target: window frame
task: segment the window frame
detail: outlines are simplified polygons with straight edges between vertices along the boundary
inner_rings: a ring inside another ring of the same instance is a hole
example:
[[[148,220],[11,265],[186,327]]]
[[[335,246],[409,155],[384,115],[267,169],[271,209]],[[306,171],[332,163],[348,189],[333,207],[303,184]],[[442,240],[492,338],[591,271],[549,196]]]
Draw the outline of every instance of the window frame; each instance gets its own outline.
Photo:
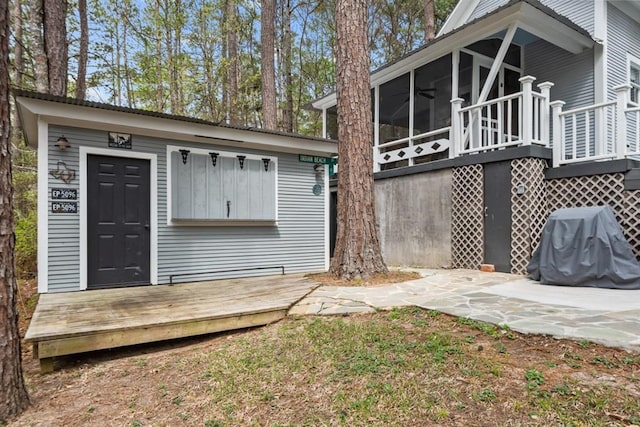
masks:
[[[166,152],[166,215],[167,225],[172,226],[255,226],[278,225],[278,208],[279,204],[278,177],[278,157],[273,155],[263,155],[244,152],[220,150],[216,147],[204,148],[200,148],[187,145],[180,146],[174,145],[167,145]],[[218,153],[218,157],[236,158],[239,156],[244,156],[246,160],[261,160],[268,158],[274,173],[274,217],[271,219],[231,219],[221,218],[201,219],[173,218],[173,188],[172,153],[180,151],[178,150],[189,150],[189,155],[193,154],[209,156],[210,151]]]

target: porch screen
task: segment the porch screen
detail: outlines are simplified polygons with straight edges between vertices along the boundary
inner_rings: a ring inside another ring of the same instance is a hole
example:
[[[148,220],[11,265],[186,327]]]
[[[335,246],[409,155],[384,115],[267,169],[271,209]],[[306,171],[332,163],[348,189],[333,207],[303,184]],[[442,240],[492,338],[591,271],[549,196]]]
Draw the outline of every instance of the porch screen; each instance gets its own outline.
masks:
[[[170,152],[171,190],[171,219],[178,221],[231,221],[235,220],[250,221],[276,221],[276,191],[277,159],[273,157],[211,151],[211,153],[201,150],[185,149],[181,151],[177,149]]]

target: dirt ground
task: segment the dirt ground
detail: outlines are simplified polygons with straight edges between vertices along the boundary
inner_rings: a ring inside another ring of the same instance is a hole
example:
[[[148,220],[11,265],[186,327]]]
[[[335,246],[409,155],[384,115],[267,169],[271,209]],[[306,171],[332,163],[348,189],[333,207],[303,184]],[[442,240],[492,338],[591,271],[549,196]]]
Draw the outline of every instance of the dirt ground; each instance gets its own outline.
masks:
[[[23,366],[32,402],[31,407],[8,426],[66,426],[93,425],[97,426],[188,425],[220,426],[225,425],[327,425],[350,425],[327,409],[326,418],[317,423],[301,417],[310,405],[310,396],[321,394],[316,381],[306,380],[299,383],[289,403],[268,401],[270,396],[260,398],[264,401],[239,411],[236,401],[235,418],[211,417],[225,405],[212,398],[212,384],[202,389],[203,367],[210,355],[230,346],[255,345],[270,340],[278,341],[282,330],[298,329],[310,319],[286,319],[266,327],[211,335],[156,344],[84,354],[58,359],[55,373],[42,375],[29,347],[23,346]],[[435,331],[445,331],[461,341],[470,356],[481,355],[483,364],[502,371],[500,375],[463,374],[452,372],[450,377],[435,379],[442,382],[424,383],[425,388],[449,387],[477,398],[464,400],[443,412],[442,422],[434,422],[439,415],[425,414],[431,425],[557,425],[554,418],[539,418],[527,407],[531,392],[522,387],[523,376],[530,374],[533,366],[546,384],[538,389],[550,395],[566,396],[557,385],[570,384],[565,392],[576,396],[596,390],[614,390],[613,395],[593,393],[607,401],[600,406],[593,404],[601,417],[593,422],[564,424],[581,425],[633,426],[640,423],[640,413],[634,414],[625,398],[640,402],[640,356],[590,343],[559,340],[544,336],[527,336],[508,331],[501,331],[510,338],[488,336],[479,326],[443,314],[413,322],[403,321],[400,326],[411,335],[425,328]],[[23,336],[34,305],[37,286],[35,282],[21,283],[20,307],[20,327]],[[350,323],[391,322],[389,312],[344,317]],[[371,416],[368,421],[352,421],[351,425],[425,425],[423,421],[385,422]],[[487,390],[500,395],[500,405],[490,403],[491,395]],[[478,389],[477,378],[483,378],[482,388]],[[342,387],[351,387],[347,381]],[[246,398],[239,394],[238,401]]]

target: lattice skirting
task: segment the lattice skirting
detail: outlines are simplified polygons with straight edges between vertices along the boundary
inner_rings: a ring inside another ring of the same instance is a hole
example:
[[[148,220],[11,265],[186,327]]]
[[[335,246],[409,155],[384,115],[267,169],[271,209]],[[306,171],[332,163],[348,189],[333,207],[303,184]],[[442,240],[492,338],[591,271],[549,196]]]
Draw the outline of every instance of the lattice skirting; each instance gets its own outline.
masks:
[[[556,179],[545,181],[544,172],[547,163],[542,159],[526,158],[513,160],[511,164],[511,272],[517,274],[525,274],[527,265],[540,240],[542,229],[550,212],[560,208],[588,206],[610,205],[622,229],[636,256],[640,258],[640,190],[624,191],[624,174],[620,173]],[[454,268],[478,269],[484,258],[484,173],[482,165],[472,165],[453,169],[452,194],[452,263]],[[524,186],[524,194],[518,194],[519,186]]]
[[[454,268],[461,268],[478,269],[484,258],[484,219],[483,215],[484,195],[484,188],[483,169],[482,165],[471,165],[453,169],[452,178],[452,263]]]
[[[511,168],[511,272],[515,274],[525,274],[527,265],[533,253],[539,242],[542,228],[548,215],[548,210],[546,200],[546,190],[544,182],[544,170],[547,162],[543,159],[527,158],[512,160]],[[525,193],[519,195],[517,189],[522,186]]]
[[[598,206],[607,205],[611,207],[624,234],[636,256],[640,256],[640,190],[624,191],[624,173],[565,178],[547,181],[548,200],[550,211],[565,207]]]

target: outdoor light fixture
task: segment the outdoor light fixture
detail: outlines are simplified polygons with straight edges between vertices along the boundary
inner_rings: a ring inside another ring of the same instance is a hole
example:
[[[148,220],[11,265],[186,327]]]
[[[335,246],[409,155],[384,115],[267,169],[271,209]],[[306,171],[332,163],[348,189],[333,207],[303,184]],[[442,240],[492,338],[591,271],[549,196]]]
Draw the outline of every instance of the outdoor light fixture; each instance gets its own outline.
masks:
[[[212,166],[214,167],[216,166],[217,160],[219,153],[215,152],[209,152],[210,158],[211,156]]]
[[[59,149],[63,151],[64,151],[70,148],[71,146],[69,142],[64,135],[61,135],[57,140],[54,145],[55,146]]]
[[[239,161],[240,168],[243,169],[246,156],[238,155],[237,157]]]
[[[265,172],[268,172],[269,168],[270,159],[268,158],[262,158],[262,159],[264,166]]]
[[[180,149],[179,152],[181,153],[183,165],[187,163],[187,159],[190,152],[190,150],[182,149]]]

